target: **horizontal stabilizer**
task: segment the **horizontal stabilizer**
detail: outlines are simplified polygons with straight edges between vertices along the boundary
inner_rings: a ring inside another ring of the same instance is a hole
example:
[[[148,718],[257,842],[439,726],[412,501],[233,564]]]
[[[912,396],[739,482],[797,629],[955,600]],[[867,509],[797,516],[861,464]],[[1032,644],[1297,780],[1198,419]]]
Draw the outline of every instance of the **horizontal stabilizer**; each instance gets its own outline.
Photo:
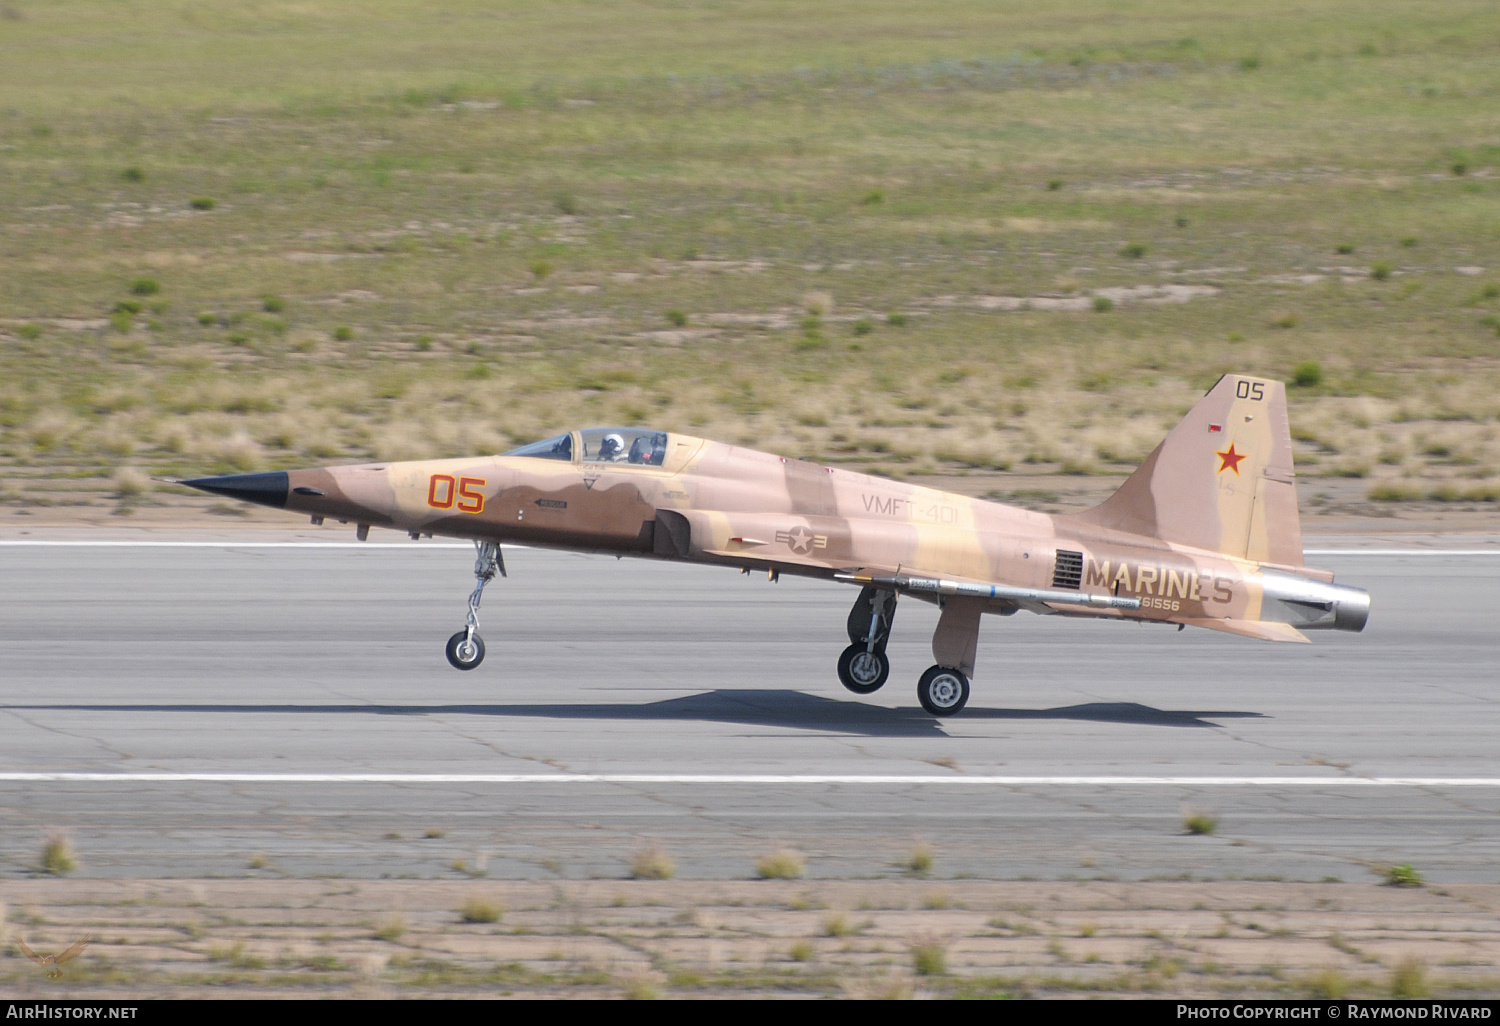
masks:
[[[1172,621],[1192,626],[1200,627],[1262,640],[1291,643],[1311,643],[1309,639],[1300,631],[1289,624],[1280,622],[1243,620],[1212,618],[1185,618]]]

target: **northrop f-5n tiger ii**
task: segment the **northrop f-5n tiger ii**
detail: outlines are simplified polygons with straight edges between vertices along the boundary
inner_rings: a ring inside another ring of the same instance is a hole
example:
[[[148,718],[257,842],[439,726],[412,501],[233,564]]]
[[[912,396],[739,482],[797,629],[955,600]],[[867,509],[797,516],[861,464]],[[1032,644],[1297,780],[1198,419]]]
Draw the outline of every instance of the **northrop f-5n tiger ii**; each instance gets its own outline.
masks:
[[[1084,512],[1050,515],[670,432],[633,428],[575,430],[495,456],[344,466],[203,478],[181,482],[208,492],[356,525],[362,541],[372,526],[472,540],[478,553],[466,625],[447,641],[447,660],[460,670],[473,670],[485,656],[477,619],[484,586],[503,571],[503,542],[719,565],[777,575],[796,574],[851,585],[859,591],[846,622],[849,644],[838,660],[838,678],[851,692],[868,695],[885,685],[891,667],[885,651],[900,598],[932,601],[942,609],[932,642],[934,664],[919,677],[918,700],[934,716],[955,715],[968,702],[982,614],[1016,612],[1178,624],[1280,642],[1306,642],[1306,630],[1362,631],[1371,605],[1366,591],[1333,583],[1333,573],[1304,566],[1285,391],[1281,382],[1226,374],[1111,497]]]

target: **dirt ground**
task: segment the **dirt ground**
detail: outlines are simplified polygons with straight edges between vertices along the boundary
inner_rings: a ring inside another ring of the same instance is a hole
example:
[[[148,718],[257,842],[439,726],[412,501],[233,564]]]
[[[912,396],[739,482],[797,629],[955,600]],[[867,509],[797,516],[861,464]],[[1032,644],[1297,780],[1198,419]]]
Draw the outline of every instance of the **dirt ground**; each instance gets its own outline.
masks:
[[[0,885],[6,910],[0,984],[13,998],[326,996],[383,997],[495,996],[662,997],[785,996],[872,997],[949,996],[1493,996],[1500,993],[1500,884],[1399,888],[1379,884],[1023,882],[912,879],[893,881],[683,881],[601,880],[557,883],[307,880],[100,881],[39,878]],[[19,941],[45,956],[87,936],[91,944],[53,980],[22,956]]]

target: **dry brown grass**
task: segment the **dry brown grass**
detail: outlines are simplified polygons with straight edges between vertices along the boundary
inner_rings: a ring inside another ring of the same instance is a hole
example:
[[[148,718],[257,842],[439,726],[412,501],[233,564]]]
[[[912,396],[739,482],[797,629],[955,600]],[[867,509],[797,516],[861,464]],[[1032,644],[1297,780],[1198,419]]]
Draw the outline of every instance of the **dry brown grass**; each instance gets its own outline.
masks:
[[[779,849],[760,856],[756,861],[755,867],[758,878],[769,880],[788,880],[800,878],[805,871],[806,859],[800,852],[790,849]]]
[[[921,909],[924,884],[910,880],[818,882],[820,895],[849,907],[878,892],[879,905],[860,932],[817,941],[807,938],[808,914],[794,907],[807,884],[771,881],[569,881],[564,902],[554,882],[496,882],[477,895],[469,882],[264,880],[148,881],[37,878],[0,883],[0,896],[36,951],[55,951],[88,934],[97,941],[66,968],[65,986],[105,984],[120,995],[362,994],[389,997],[510,993],[530,997],[617,996],[628,986],[648,996],[1027,996],[1297,997],[1472,996],[1493,992],[1500,974],[1487,952],[1500,934],[1500,888],[1488,884],[1397,890],[1369,884],[1075,882],[1064,885],[954,881],[954,908]],[[506,929],[474,929],[453,912],[474,898],[506,906]],[[14,958],[0,968],[0,979],[12,994],[47,983],[32,964]],[[1085,917],[1100,930],[1070,955],[1061,943]],[[372,937],[371,922],[381,923],[383,944]],[[398,929],[387,918],[401,908]]]
[[[630,874],[633,879],[664,880],[672,878],[676,871],[675,862],[662,846],[651,844],[639,849],[632,857],[630,868]]]

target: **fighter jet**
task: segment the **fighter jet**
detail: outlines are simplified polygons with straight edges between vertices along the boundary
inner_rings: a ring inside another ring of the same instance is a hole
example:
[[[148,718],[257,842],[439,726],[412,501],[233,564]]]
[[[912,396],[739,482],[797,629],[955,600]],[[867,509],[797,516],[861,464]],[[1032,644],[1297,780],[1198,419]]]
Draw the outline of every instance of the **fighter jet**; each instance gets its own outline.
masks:
[[[804,575],[856,587],[837,673],[845,688],[864,696],[884,686],[891,670],[886,651],[898,602],[907,597],[937,604],[942,611],[931,643],[934,663],[918,680],[918,701],[933,716],[955,715],[969,699],[982,614],[1032,613],[1198,627],[1277,642],[1306,642],[1305,630],[1362,631],[1371,605],[1366,591],[1333,583],[1333,573],[1304,566],[1285,391],[1281,382],[1226,374],[1191,410],[1112,496],[1086,512],[1050,515],[680,434],[640,428],[600,428],[572,431],[495,456],[343,466],[202,478],[180,483],[212,493],[354,525],[361,541],[373,526],[474,541],[477,555],[466,624],[446,642],[447,661],[462,671],[479,667],[486,650],[477,629],[482,591],[503,569],[502,543],[712,564],[752,572]]]

